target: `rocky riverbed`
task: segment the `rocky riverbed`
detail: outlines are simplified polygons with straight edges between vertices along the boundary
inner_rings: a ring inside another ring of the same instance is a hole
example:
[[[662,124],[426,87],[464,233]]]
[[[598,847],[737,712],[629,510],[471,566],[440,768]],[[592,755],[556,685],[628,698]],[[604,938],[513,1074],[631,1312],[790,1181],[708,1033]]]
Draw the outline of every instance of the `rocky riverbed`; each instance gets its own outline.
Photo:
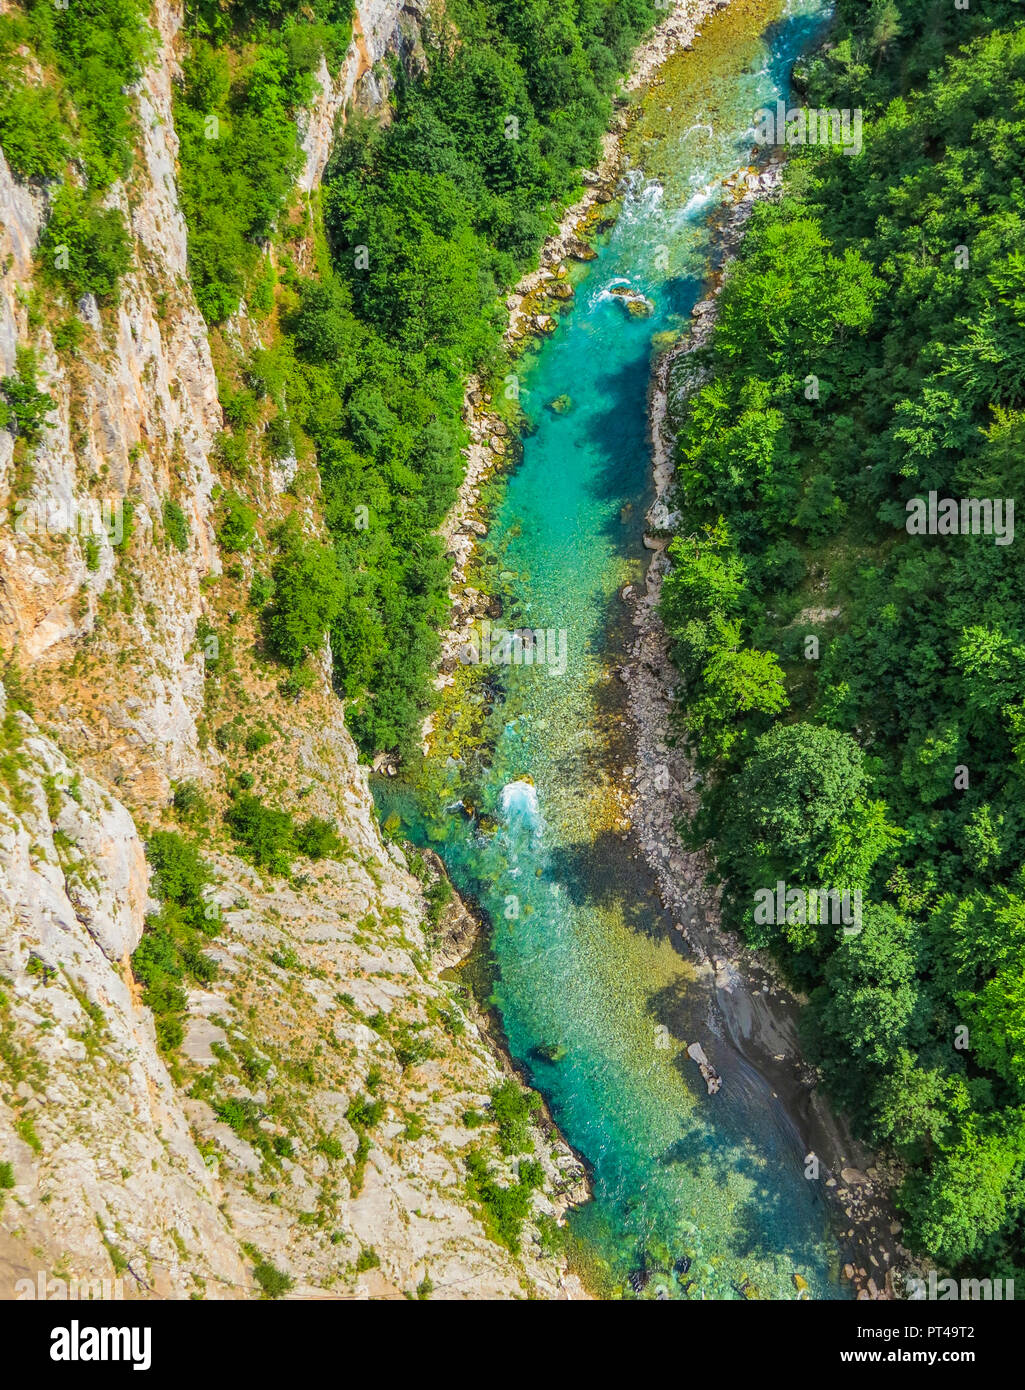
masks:
[[[475,376],[469,377],[465,391],[463,417],[470,435],[464,477],[455,502],[439,531],[453,564],[449,596],[451,603],[449,627],[441,633],[442,647],[435,687],[440,691],[453,683],[453,674],[472,627],[482,619],[501,612],[495,600],[466,582],[477,541],[489,531],[481,509],[482,485],[516,456],[517,442],[490,393]],[[569,282],[569,263],[594,259],[589,242],[605,216],[604,209],[616,199],[624,154],[621,140],[630,120],[626,99],[622,99],[612,127],[603,137],[601,158],[596,169],[583,171],[583,196],[566,209],[555,232],[543,243],[537,268],[523,277],[506,299],[509,318],[504,341],[515,350],[556,330],[557,315],[572,306],[573,294]],[[674,52],[690,50],[700,35],[700,24],[729,5],[729,0],[678,0],[673,9],[636,53],[623,89],[626,94],[641,90]],[[429,715],[422,728],[425,754],[429,751],[435,717]]]

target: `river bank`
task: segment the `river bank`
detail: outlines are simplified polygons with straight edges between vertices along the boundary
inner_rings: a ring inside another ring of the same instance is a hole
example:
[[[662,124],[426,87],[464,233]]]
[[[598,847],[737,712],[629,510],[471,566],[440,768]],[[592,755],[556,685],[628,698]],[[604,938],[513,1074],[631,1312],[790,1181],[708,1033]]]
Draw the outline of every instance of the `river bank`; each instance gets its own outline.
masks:
[[[679,518],[669,511],[674,472],[670,415],[672,394],[678,401],[701,382],[698,372],[687,370],[686,358],[709,341],[715,327],[722,276],[739,245],[757,200],[780,197],[784,167],[777,160],[756,171],[738,171],[735,202],[727,206],[717,240],[715,271],[705,297],[693,309],[693,327],[661,355],[653,370],[649,395],[649,426],[654,500],[647,513],[646,547],[654,553],[646,571],[644,592],[624,591],[636,635],[619,676],[625,685],[635,736],[631,819],[644,856],[657,878],[664,906],[673,914],[679,948],[693,958],[709,1003],[709,1026],[770,1083],[818,1164],[816,1180],[824,1185],[844,1252],[843,1272],[861,1300],[893,1297],[893,1274],[909,1267],[912,1257],[902,1245],[890,1194],[895,1177],[857,1141],[820,1091],[818,1074],[801,1055],[797,1024],[803,1001],[791,992],[764,960],[721,927],[717,892],[705,884],[710,865],[705,853],[685,850],[675,827],[681,818],[689,821],[700,806],[700,778],[681,748],[671,746],[670,735],[678,674],[670,660],[658,609],[662,584],[669,567],[665,551]]]
[[[449,593],[450,625],[441,632],[441,647],[435,689],[440,691],[451,685],[459,657],[474,624],[499,613],[495,600],[466,583],[477,541],[489,533],[481,511],[481,488],[515,453],[515,437],[477,376],[469,377],[464,395],[463,416],[472,442],[463,452],[467,464],[456,500],[438,531],[453,563]],[[532,338],[542,338],[555,331],[558,314],[573,305],[567,261],[590,261],[595,255],[588,242],[602,219],[602,209],[614,201],[622,170],[623,138],[630,117],[621,99],[613,124],[603,137],[601,157],[596,169],[583,171],[584,193],[563,214],[555,231],[542,245],[537,268],[524,275],[505,299],[509,317],[503,340],[516,353]],[[689,51],[700,34],[700,24],[728,6],[731,0],[677,0],[672,10],[636,52],[622,90],[631,94],[646,86],[675,51]],[[436,715],[429,714],[422,727],[423,753],[428,754]],[[383,758],[378,765],[387,771],[390,763]]]
[[[434,881],[447,883],[452,894],[440,912],[431,937],[431,962],[442,978],[457,981],[464,986],[461,1003],[503,1073],[528,1086],[529,1080],[514,1060],[500,1020],[472,979],[468,982],[465,974],[486,929],[478,911],[460,895],[450,878],[442,858],[428,848],[419,851]],[[558,1225],[564,1228],[567,1212],[591,1199],[592,1194],[585,1161],[572,1148],[562,1134],[544,1098],[539,1095],[540,1105],[533,1122],[544,1142],[535,1146],[534,1158],[543,1163],[552,1213]],[[564,1265],[558,1281],[561,1297],[568,1301],[590,1300],[593,1296],[576,1272]]]
[[[614,185],[588,184],[590,216],[605,229],[575,269],[548,263],[553,315],[573,303],[557,332],[540,330],[534,351],[514,364],[532,419],[501,489],[488,488],[452,533],[473,568],[453,567],[461,631],[485,616],[562,633],[567,654],[556,670],[515,663],[497,674],[463,669],[450,651],[452,685],[422,774],[377,779],[378,808],[418,845],[436,848],[466,902],[477,904],[489,923],[487,992],[515,1066],[546,1099],[561,1132],[587,1165],[593,1199],[567,1215],[586,1285],[603,1297],[825,1299],[850,1297],[822,1184],[805,1181],[799,1099],[777,1089],[732,1039],[714,1010],[715,973],[681,939],[625,812],[637,756],[630,743],[626,688],[613,674],[637,636],[620,592],[644,589],[645,527],[651,464],[646,403],[657,346],[679,339],[715,252],[714,208],[742,201],[747,189],[745,124],[760,101],[775,100],[824,12],[816,0],[735,0],[710,22],[692,56],[675,51],[629,113]],[[498,458],[509,458],[514,411],[482,399]],[[616,195],[614,221],[601,201]]]

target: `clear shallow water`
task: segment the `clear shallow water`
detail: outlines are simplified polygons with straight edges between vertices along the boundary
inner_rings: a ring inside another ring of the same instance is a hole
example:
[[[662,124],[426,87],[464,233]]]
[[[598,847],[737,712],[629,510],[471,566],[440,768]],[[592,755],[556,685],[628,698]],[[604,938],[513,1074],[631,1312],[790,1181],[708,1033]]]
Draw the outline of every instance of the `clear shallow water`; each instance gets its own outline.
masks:
[[[567,663],[561,676],[540,667],[503,669],[495,748],[468,817],[455,806],[457,769],[450,769],[453,790],[438,801],[392,783],[377,786],[381,812],[399,812],[412,839],[432,838],[460,890],[476,899],[491,919],[494,995],[511,1050],[546,1097],[564,1134],[591,1166],[594,1200],[570,1216],[582,1269],[606,1295],[627,1290],[627,1275],[645,1262],[654,1274],[644,1296],[736,1298],[747,1280],[763,1298],[795,1298],[794,1273],[806,1280],[812,1297],[841,1299],[827,1214],[816,1185],[804,1180],[801,1140],[762,1078],[709,1033],[706,994],[695,986],[694,966],[673,947],[671,926],[617,816],[617,767],[622,766],[622,692],[610,671],[627,637],[618,589],[643,577],[642,516],[650,498],[646,397],[656,335],[681,331],[696,300],[715,244],[708,219],[723,196],[719,181],[750,159],[753,110],[788,90],[791,62],[813,37],[826,10],[817,0],[740,0],[733,13],[706,24],[696,52],[674,58],[627,143],[633,163],[620,215],[595,261],[575,271],[576,306],[521,370],[523,406],[536,425],[490,525],[507,585],[505,624],[565,632]],[[684,1046],[700,1040],[725,1079],[723,1090],[711,1099]],[[651,298],[652,317],[632,318],[611,291],[618,283]],[[685,1277],[669,1272],[681,1255],[693,1262]],[[548,404],[566,394],[572,407],[558,414]]]

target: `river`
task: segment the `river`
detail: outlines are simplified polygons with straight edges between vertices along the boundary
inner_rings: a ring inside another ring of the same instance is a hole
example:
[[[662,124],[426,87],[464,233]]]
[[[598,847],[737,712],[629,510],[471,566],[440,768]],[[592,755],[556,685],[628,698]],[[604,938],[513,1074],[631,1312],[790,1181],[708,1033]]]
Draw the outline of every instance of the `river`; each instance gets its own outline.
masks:
[[[429,794],[396,780],[375,785],[382,816],[398,814],[411,840],[431,839],[460,891],[478,903],[491,924],[488,945],[491,996],[512,1052],[591,1171],[594,1199],[570,1215],[574,1262],[596,1294],[632,1296],[629,1274],[645,1266],[652,1276],[640,1296],[682,1298],[797,1297],[796,1273],[812,1298],[847,1298],[838,1281],[836,1244],[819,1184],[805,1180],[801,1138],[767,1082],[721,1043],[710,1045],[706,994],[694,987],[695,968],[679,946],[633,838],[624,828],[618,792],[630,754],[621,687],[612,673],[629,634],[620,587],[644,581],[643,517],[652,496],[646,410],[653,351],[684,331],[707,275],[723,179],[750,160],[754,110],[788,93],[791,65],[821,29],[827,9],[815,0],[742,0],[705,24],[693,52],[671,57],[626,138],[626,188],[614,224],[598,241],[598,259],[573,269],[574,308],[518,367],[521,402],[534,427],[495,502],[486,549],[504,592],[503,625],[553,630],[547,664],[496,669],[501,689],[490,715],[494,737],[467,793],[468,766],[449,762],[431,769]],[[725,1080],[721,1093],[710,1097],[685,1045],[702,1041]],[[649,317],[631,316],[616,286],[645,295],[654,307]]]

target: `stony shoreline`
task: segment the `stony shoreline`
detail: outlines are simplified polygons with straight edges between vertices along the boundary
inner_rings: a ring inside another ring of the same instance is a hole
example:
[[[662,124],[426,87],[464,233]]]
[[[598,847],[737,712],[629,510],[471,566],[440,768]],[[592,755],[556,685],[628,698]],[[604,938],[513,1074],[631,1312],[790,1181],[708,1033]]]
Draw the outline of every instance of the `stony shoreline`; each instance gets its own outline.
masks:
[[[653,370],[649,394],[650,442],[655,499],[647,514],[646,548],[653,551],[642,594],[629,587],[623,592],[637,634],[620,671],[637,742],[632,778],[632,822],[642,853],[655,874],[664,906],[673,914],[680,948],[698,962],[699,976],[709,998],[709,1026],[720,1041],[738,1053],[761,1073],[816,1158],[841,1244],[844,1278],[852,1283],[858,1299],[884,1299],[894,1297],[894,1273],[907,1269],[913,1259],[898,1239],[900,1233],[889,1195],[895,1178],[856,1141],[822,1096],[817,1072],[802,1058],[796,1025],[802,1002],[761,959],[720,926],[718,893],[705,883],[709,863],[704,853],[685,849],[674,825],[681,816],[689,820],[698,807],[700,778],[682,750],[668,741],[679,674],[672,665],[657,610],[662,583],[669,566],[665,551],[678,518],[668,510],[674,470],[668,421],[674,374],[682,359],[707,343],[715,326],[722,268],[732,259],[757,200],[780,195],[783,167],[776,161],[757,172],[743,170],[726,183],[734,188],[735,201],[727,209],[718,241],[719,271],[714,275],[707,296],[694,307],[692,329],[663,353]],[[698,372],[685,373],[674,389],[685,393],[701,382]]]
[[[466,470],[456,499],[438,531],[453,562],[449,593],[451,622],[441,634],[442,647],[434,689],[441,690],[450,685],[470,628],[482,618],[497,616],[495,600],[466,584],[466,572],[477,542],[489,532],[481,511],[481,486],[509,460],[515,440],[476,376],[467,381],[462,414],[472,441],[464,451]],[[510,316],[503,340],[511,348],[531,337],[541,338],[556,330],[558,312],[572,304],[572,291],[568,283],[567,260],[588,261],[596,255],[587,242],[604,206],[614,201],[622,167],[622,137],[627,127],[627,112],[619,108],[612,127],[604,136],[598,169],[583,171],[585,190],[580,199],[565,210],[557,228],[541,248],[538,267],[522,277],[505,301]],[[622,89],[629,94],[643,87],[674,52],[689,49],[700,35],[700,24],[729,5],[729,0],[676,0],[674,8],[637,51]],[[429,714],[422,728],[423,752],[429,752],[434,716]]]
[[[666,432],[671,374],[679,359],[707,342],[715,323],[718,274],[707,297],[694,307],[694,328],[660,356],[652,376],[648,404],[655,500],[648,512],[645,545],[652,553],[643,593],[623,590],[637,634],[621,674],[637,737],[634,766],[623,770],[632,782],[630,815],[639,847],[656,877],[664,905],[673,913],[681,949],[698,962],[698,976],[709,997],[709,1025],[713,1034],[757,1069],[820,1161],[822,1181],[836,1216],[844,1270],[861,1299],[893,1297],[892,1274],[910,1265],[887,1194],[893,1180],[850,1135],[819,1093],[817,1073],[801,1057],[796,1025],[801,1003],[760,959],[720,928],[717,894],[706,886],[707,859],[682,847],[673,820],[697,808],[699,781],[689,762],[666,742],[677,675],[669,661],[657,607],[673,520],[666,504],[673,477],[672,452]],[[500,611],[495,599],[466,584],[466,575],[477,541],[489,533],[481,508],[481,486],[513,456],[515,439],[478,379],[469,379],[464,399],[464,418],[471,437],[463,485],[440,530],[452,562],[450,625],[443,633],[436,690],[452,684],[459,653],[473,624]],[[511,346],[555,331],[558,313],[572,304],[566,261],[593,259],[587,238],[615,196],[622,169],[622,138],[628,119],[622,108],[605,138],[598,170],[584,172],[584,196],[565,211],[556,232],[543,245],[537,269],[524,276],[505,301],[510,314],[504,340]],[[730,0],[677,1],[676,7],[638,52],[624,90],[633,92],[648,82],[674,52],[691,48],[702,21],[728,6]],[[726,183],[734,192],[717,241],[724,266],[736,250],[755,202],[779,191],[783,166],[772,162],[759,171],[741,170]],[[423,727],[424,753],[429,752],[432,718]],[[491,1036],[491,1047],[512,1067],[498,1040]],[[461,957],[472,943],[472,930],[456,950]]]
[[[545,1100],[541,1096],[541,1107],[535,1123],[545,1143],[535,1145],[535,1156],[544,1166],[549,1186],[548,1198],[552,1214],[559,1225],[564,1225],[567,1212],[591,1199],[592,1189],[586,1161],[575,1151],[562,1134]],[[439,919],[431,954],[432,967],[438,972],[456,971],[468,961],[485,927],[479,913],[464,900],[453,884],[441,856],[427,848],[419,850],[434,877],[448,882],[453,894]],[[503,1074],[529,1086],[529,1080],[516,1065],[496,1013],[472,995],[463,1005]],[[564,1265],[558,1281],[561,1295],[568,1301],[588,1300],[593,1297],[577,1274]]]

